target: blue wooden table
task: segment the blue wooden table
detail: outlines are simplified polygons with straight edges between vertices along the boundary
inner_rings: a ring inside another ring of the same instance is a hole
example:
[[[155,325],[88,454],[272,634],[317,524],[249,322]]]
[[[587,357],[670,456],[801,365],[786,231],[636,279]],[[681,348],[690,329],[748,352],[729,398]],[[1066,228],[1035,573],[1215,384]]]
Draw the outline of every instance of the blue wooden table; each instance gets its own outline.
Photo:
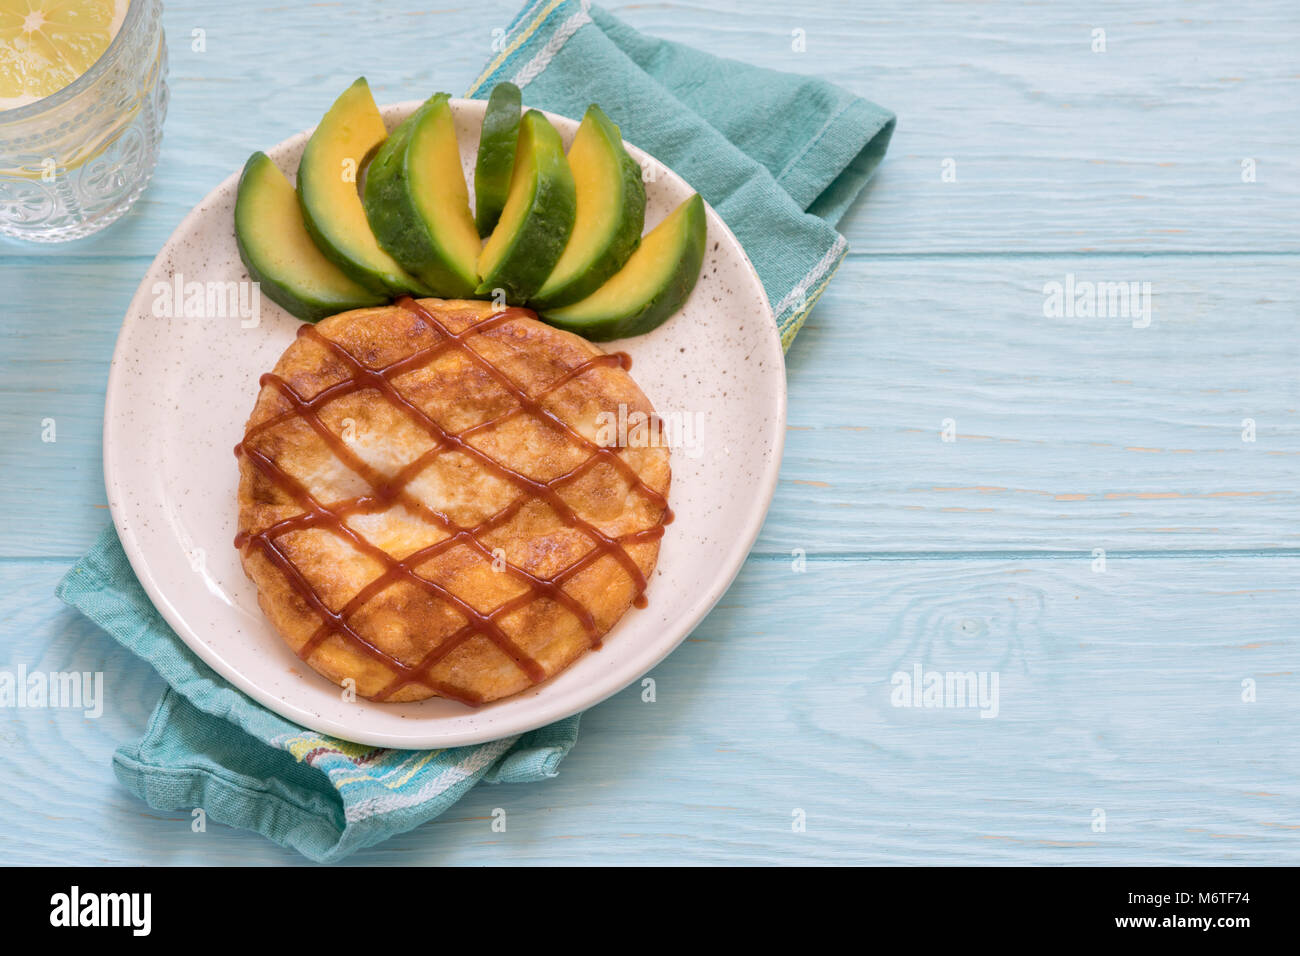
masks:
[[[734,587],[699,630],[655,672],[655,703],[632,687],[586,714],[581,740],[556,779],[532,786],[480,787],[442,819],[352,858],[363,863],[597,862],[1166,863],[1300,863],[1300,287],[1300,9],[1290,0],[1068,5],[835,0],[804,11],[782,0],[609,5],[636,28],[776,69],[820,74],[897,111],[900,123],[885,165],[841,226],[853,250],[788,355],[791,396],[783,477],[763,534]],[[252,152],[314,123],[338,90],[364,72],[382,103],[468,87],[515,9],[514,0],[432,11],[412,0],[357,3],[167,2],[172,98],[158,175],[127,219],[90,241],[47,248],[0,246],[0,621],[0,667],[105,672],[107,707],[98,721],[57,709],[0,711],[0,863],[295,863],[299,857],[250,834],[150,810],[115,783],[111,751],[140,731],[163,685],[154,673],[52,597],[54,583],[108,521],[101,471],[101,418],[108,361],[124,309],[149,262],[183,215]],[[997,708],[916,706],[906,683],[917,669],[998,677]],[[1149,312],[1053,308],[1052,284],[1126,283],[1150,292]],[[492,831],[494,809],[508,811],[507,833]]]

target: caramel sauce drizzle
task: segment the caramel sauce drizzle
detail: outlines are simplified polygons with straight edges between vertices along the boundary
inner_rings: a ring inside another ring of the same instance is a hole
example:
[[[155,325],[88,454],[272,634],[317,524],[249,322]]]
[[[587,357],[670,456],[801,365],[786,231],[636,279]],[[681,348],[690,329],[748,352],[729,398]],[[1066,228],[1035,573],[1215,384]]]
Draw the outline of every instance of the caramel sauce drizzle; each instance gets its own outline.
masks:
[[[512,307],[492,314],[454,334],[417,301],[404,296],[396,302],[439,337],[436,342],[382,368],[369,369],[340,344],[324,336],[313,325],[303,325],[297,333],[327,348],[347,366],[352,375],[306,399],[275,373],[262,375],[259,385],[274,387],[291,407],[249,429],[235,450],[304,510],[255,533],[241,532],[234,541],[237,549],[259,548],[306,604],[321,617],[321,624],[297,652],[304,661],[330,636],[337,633],[359,651],[397,671],[392,680],[371,698],[382,702],[408,683],[421,682],[441,695],[473,706],[482,702],[478,694],[432,679],[429,673],[438,662],[477,633],[487,637],[513,661],[533,684],[545,679],[545,670],[502,630],[499,619],[540,598],[552,599],[576,616],[590,636],[592,647],[600,647],[599,629],[590,610],[563,589],[565,583],[605,555],[612,555],[628,572],[635,585],[634,605],[645,607],[646,579],[624,545],[659,539],[673,518],[665,496],[648,485],[614,449],[593,443],[541,403],[548,395],[594,368],[606,366],[631,367],[626,353],[603,353],[571,368],[534,397],[468,344],[469,339],[520,317],[536,318],[530,310]],[[524,507],[536,500],[544,501],[568,527],[578,529],[596,545],[573,563],[550,577],[539,577],[507,561],[502,568],[526,586],[524,591],[488,612],[481,612],[441,585],[414,572],[419,565],[458,545],[469,545],[489,561],[497,559],[479,537],[506,524]],[[369,600],[400,579],[408,581],[440,598],[466,618],[466,623],[412,666],[376,647],[355,630],[350,620]],[[394,377],[425,367],[454,348],[489,375],[516,401],[510,410],[455,434],[448,432],[392,385]],[[337,397],[372,388],[434,439],[434,445],[390,478],[370,466],[321,420],[318,411]],[[408,485],[439,455],[451,449],[468,455],[489,472],[519,488],[522,493],[493,515],[473,527],[463,527],[408,492]],[[367,494],[331,505],[321,503],[303,485],[249,443],[259,434],[293,418],[306,422],[333,453],[370,486]],[[276,543],[283,534],[320,527],[348,541],[356,550],[375,559],[385,570],[335,612]],[[479,450],[467,440],[524,413],[555,426],[590,454],[580,465],[546,482],[534,480]],[[636,491],[661,510],[660,519],[651,527],[612,538],[577,514],[558,491],[566,483],[578,478],[603,461],[613,466]],[[449,533],[445,538],[398,561],[347,525],[349,516],[383,511],[397,503]]]

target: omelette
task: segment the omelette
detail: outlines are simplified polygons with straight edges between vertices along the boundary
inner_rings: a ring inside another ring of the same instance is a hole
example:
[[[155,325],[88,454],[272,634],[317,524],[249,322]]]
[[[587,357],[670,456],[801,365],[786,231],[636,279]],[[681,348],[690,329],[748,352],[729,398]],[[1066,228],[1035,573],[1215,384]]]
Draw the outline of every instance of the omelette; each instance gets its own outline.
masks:
[[[541,322],[527,309],[494,307],[491,302],[404,298],[391,305],[353,310],[305,326],[266,376],[236,453],[239,465],[237,549],[264,613],[291,650],[320,674],[355,694],[376,701],[408,702],[439,696],[475,706],[515,694],[558,674],[599,642],[634,604],[642,604],[668,520],[669,450],[661,441],[617,442],[602,425],[615,416],[656,421],[654,409],[630,375],[628,358]]]

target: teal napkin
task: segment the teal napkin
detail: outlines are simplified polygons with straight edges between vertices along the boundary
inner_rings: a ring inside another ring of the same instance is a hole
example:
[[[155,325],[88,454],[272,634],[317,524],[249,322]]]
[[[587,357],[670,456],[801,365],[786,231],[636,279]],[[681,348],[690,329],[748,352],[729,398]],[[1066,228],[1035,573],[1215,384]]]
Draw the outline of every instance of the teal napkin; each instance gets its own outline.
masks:
[[[521,87],[525,104],[577,118],[595,101],[620,128],[624,140],[643,149],[680,175],[712,206],[739,239],[763,283],[777,320],[783,346],[787,349],[849,249],[834,227],[882,160],[896,123],[893,113],[822,80],[782,73],[719,58],[689,47],[645,36],[586,0],[535,0],[521,10],[501,40],[501,49],[466,95],[485,99],[494,84],[508,79]]]
[[[601,10],[579,0],[542,0],[526,5],[504,35],[502,49],[468,93],[485,97],[495,82],[509,78],[523,89],[525,103],[577,118],[595,101],[620,125],[624,136],[679,173],[711,204],[739,237],[765,286],[787,347],[848,249],[834,225],[880,161],[894,126],[893,114],[824,82],[756,68],[641,35]],[[552,777],[577,739],[579,715],[526,734],[475,746],[429,751],[399,751],[362,746],[306,730],[259,706],[218,676],[190,651],[154,609],[134,576],[112,526],[58,584],[57,594],[154,667],[168,684],[141,738],[118,749],[114,770],[124,785],[158,810],[204,809],[213,821],[253,830],[318,862],[332,862],[437,817],[478,782],[527,782]]]
[[[255,831],[318,862],[332,862],[437,817],[478,782],[528,782],[556,776],[558,765],[577,740],[579,715],[532,732],[481,745],[430,751],[390,750],[359,745],[307,730],[254,703],[204,664],[167,625],[138,583],[112,525],[106,528],[89,552],[60,581],[55,594],[152,665],[168,684],[141,738],[117,749],[113,767],[120,781],[154,808],[171,811],[203,808],[211,820]]]

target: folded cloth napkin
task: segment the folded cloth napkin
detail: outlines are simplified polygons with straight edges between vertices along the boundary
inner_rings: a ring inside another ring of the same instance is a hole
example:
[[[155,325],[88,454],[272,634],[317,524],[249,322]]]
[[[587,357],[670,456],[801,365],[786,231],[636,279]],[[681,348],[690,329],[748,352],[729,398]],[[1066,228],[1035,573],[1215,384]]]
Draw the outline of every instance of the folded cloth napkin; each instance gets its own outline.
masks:
[[[509,79],[523,90],[526,104],[577,118],[595,101],[620,128],[624,140],[643,149],[684,178],[712,206],[739,239],[763,283],[786,349],[847,252],[847,243],[834,227],[882,160],[896,122],[893,113],[822,80],[778,72],[712,56],[693,48],[645,36],[586,0],[537,0],[526,5],[500,40],[501,51],[466,94],[485,98],[496,83]]]
[[[880,161],[892,132],[893,114],[826,83],[722,60],[683,46],[645,37],[585,1],[540,0],[525,7],[506,32],[501,50],[468,94],[485,97],[495,82],[508,78],[524,89],[525,103],[577,118],[595,101],[620,125],[624,136],[682,175],[715,208],[744,244],[774,305],[784,344],[788,345],[847,249],[833,226]],[[150,604],[131,568],[111,526],[62,580],[56,593],[153,666],[168,684],[141,738],[118,749],[113,762],[120,781],[154,808],[173,811],[202,807],[214,821],[254,830],[319,862],[332,862],[438,816],[478,782],[525,782],[551,777],[578,737],[578,715],[523,735],[474,746],[428,752],[369,748],[305,730],[259,706],[219,677],[189,650]]]

